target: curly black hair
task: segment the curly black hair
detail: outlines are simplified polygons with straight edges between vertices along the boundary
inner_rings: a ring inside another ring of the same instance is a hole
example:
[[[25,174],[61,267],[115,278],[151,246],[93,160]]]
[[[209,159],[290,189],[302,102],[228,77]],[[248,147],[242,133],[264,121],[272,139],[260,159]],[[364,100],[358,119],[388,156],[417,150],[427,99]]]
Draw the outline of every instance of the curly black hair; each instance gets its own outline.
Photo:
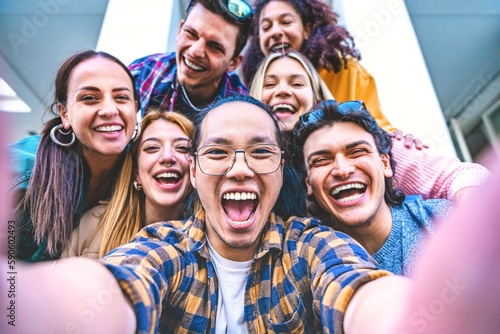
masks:
[[[346,67],[348,58],[361,59],[361,54],[355,47],[354,39],[345,27],[338,25],[338,16],[328,4],[321,0],[279,0],[285,1],[292,6],[300,15],[304,26],[310,25],[310,33],[308,38],[304,43],[299,51],[305,55],[317,69],[321,67],[337,72]],[[260,48],[259,39],[259,21],[262,10],[268,3],[275,0],[256,0],[254,4],[255,13],[252,24],[251,31],[247,47],[242,64],[241,73],[244,81],[247,85],[251,82],[253,75],[261,61],[265,57]]]
[[[326,100],[319,103],[311,109],[309,114],[314,115],[314,121],[309,123],[297,122],[293,130],[291,150],[291,165],[301,174],[301,178],[304,183],[307,173],[304,158],[303,148],[307,139],[311,134],[319,129],[341,122],[343,123],[347,122],[357,124],[373,136],[378,153],[388,155],[391,168],[394,176],[396,166],[391,153],[392,145],[392,141],[389,133],[379,127],[376,121],[365,108],[356,109],[350,108],[340,111],[338,107],[340,105],[334,100]],[[393,186],[393,177],[385,177],[385,191],[384,198],[387,204],[391,206],[396,206],[401,204],[405,198],[405,194],[399,189]],[[310,214],[320,219],[326,224],[332,224],[331,215],[320,206],[314,196],[307,195],[307,198],[310,204],[308,209]]]

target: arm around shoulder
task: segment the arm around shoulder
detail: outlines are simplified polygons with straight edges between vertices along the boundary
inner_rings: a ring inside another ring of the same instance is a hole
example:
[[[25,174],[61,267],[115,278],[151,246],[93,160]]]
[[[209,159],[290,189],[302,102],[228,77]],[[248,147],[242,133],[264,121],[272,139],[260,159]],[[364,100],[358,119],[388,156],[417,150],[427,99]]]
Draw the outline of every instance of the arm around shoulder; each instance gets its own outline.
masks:
[[[400,188],[405,194],[420,194],[424,199],[431,198],[445,198],[451,200],[456,200],[455,195],[463,189],[470,187],[476,187],[485,184],[491,174],[485,167],[479,164],[463,162],[454,157],[447,157],[443,155],[432,154],[428,149],[418,150],[414,148],[409,149],[404,146],[404,142],[399,140],[393,140],[392,154],[396,164],[396,171],[395,175],[396,187]]]

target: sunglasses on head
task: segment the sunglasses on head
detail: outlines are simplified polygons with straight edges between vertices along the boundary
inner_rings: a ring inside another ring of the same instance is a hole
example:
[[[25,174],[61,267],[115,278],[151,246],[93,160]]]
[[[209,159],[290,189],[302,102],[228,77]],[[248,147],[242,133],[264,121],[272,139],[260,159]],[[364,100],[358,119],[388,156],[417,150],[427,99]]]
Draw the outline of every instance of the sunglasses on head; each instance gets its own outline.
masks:
[[[226,11],[233,17],[238,21],[245,25],[249,24],[253,16],[254,12],[253,8],[249,4],[243,0],[212,0],[211,3],[216,7],[222,7]]]
[[[341,114],[345,114],[349,110],[366,110],[366,106],[363,100],[354,100],[352,101],[348,101],[340,103],[334,102],[331,103],[337,104],[337,109]],[[300,116],[299,120],[302,125],[306,125],[314,123],[320,120],[325,116],[325,112],[321,109],[317,109]]]

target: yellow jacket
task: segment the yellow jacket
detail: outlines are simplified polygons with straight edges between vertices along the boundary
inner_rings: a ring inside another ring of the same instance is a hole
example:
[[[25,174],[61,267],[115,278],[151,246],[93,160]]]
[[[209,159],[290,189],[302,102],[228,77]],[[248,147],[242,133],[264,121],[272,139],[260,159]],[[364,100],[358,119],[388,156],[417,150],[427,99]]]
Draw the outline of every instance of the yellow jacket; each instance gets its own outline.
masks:
[[[332,94],[337,101],[342,102],[350,100],[363,100],[365,103],[369,112],[376,120],[380,127],[390,132],[396,130],[382,112],[381,105],[378,96],[375,80],[369,72],[355,59],[350,58],[348,62],[347,68],[342,68],[340,72],[336,73],[321,67],[317,70],[320,76],[329,88]]]

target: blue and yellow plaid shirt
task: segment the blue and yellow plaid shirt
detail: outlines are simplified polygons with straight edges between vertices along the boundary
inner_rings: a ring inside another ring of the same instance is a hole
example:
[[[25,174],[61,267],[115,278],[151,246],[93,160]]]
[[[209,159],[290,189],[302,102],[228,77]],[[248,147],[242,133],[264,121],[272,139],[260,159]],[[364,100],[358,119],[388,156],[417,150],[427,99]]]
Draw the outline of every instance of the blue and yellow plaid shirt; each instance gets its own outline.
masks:
[[[377,269],[375,262],[363,248],[351,238],[322,225],[316,219],[291,217],[287,222],[271,213],[268,224],[268,229],[263,233],[261,245],[253,261],[246,285],[244,315],[249,333],[334,333],[342,333],[344,313],[350,299],[356,290],[365,283],[390,273]],[[139,232],[133,241],[111,252],[102,260],[118,281],[123,291],[134,305],[137,318],[137,332],[142,333],[215,333],[215,323],[218,298],[218,283],[225,278],[218,278],[206,244],[204,210],[184,222],[176,221],[149,225]]]
[[[157,108],[161,110],[173,110],[181,112],[191,119],[195,117],[198,111],[191,108],[183,99],[179,91],[179,86],[176,81],[177,68],[176,57],[176,52],[164,53],[150,55],[136,60],[128,66],[134,78],[137,91],[140,98],[140,106],[143,117],[149,108]],[[226,97],[236,93],[248,95],[248,90],[242,82],[236,72],[226,72],[223,76],[220,83],[218,95],[216,100]]]

